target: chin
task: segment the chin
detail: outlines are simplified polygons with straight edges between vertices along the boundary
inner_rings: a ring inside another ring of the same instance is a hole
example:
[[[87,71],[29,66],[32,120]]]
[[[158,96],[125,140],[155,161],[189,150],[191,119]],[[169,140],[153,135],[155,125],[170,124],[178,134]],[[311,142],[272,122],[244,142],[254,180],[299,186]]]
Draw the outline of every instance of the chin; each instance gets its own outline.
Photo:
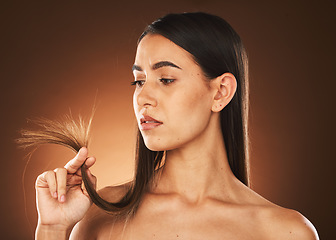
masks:
[[[157,141],[153,141],[145,139],[144,140],[145,145],[149,150],[154,151],[163,151],[167,150],[166,146],[160,142],[160,139],[155,140]]]
[[[154,138],[149,137],[145,138],[144,139],[144,143],[147,148],[152,151],[167,151],[179,148],[181,146],[179,142],[173,142],[158,138]]]

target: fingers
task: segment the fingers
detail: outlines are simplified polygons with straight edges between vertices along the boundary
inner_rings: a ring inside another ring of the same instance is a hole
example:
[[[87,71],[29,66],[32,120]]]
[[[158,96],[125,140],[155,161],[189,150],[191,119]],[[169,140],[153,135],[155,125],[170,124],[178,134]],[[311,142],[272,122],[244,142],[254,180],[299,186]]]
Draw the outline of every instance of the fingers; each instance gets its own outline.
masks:
[[[55,172],[57,184],[57,193],[59,202],[65,202],[66,189],[67,179],[67,170],[64,168],[58,168],[53,172]]]
[[[47,183],[51,196],[56,199],[58,197],[57,190],[57,185],[55,176],[55,172],[53,171],[48,171],[44,173],[43,172],[42,177]]]
[[[85,162],[88,179],[93,185],[95,189],[97,180],[96,177],[92,175],[88,168],[94,165],[95,161],[96,161],[95,157],[87,157],[88,151],[84,146],[74,158],[67,163],[64,168],[58,168],[53,171],[47,171],[42,174],[37,178],[36,183],[36,187],[42,189],[42,188],[46,189],[48,188],[52,198],[56,199],[60,202],[66,202],[66,194],[69,186],[81,185],[82,181],[81,172],[81,165]]]
[[[89,168],[94,165],[95,161],[96,163],[96,158],[94,157],[89,157],[88,159],[87,157],[85,164],[87,167],[88,168]]]
[[[65,202],[65,197],[67,189],[67,170],[64,168],[58,168],[53,171],[49,171],[45,172],[39,176],[37,182],[41,181],[45,183],[42,185],[37,183],[37,187],[48,188],[52,198],[56,199],[60,202]]]
[[[96,161],[95,157],[90,157],[86,159],[85,165],[87,169],[94,165],[94,164]],[[81,168],[79,168],[75,174],[79,176],[82,176]]]
[[[87,157],[88,152],[87,148],[83,147],[82,147],[74,158],[67,163],[64,167],[69,173],[76,173],[77,171],[85,161]]]

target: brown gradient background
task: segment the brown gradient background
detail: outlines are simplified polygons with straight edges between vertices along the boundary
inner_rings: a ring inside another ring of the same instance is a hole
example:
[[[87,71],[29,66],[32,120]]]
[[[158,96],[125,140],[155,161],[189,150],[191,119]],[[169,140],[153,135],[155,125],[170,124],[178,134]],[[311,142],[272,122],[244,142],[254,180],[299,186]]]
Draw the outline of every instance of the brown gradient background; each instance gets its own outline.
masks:
[[[269,1],[170,0],[166,1],[91,1],[53,1],[25,1],[0,3],[1,33],[1,192],[1,239],[32,239],[37,217],[35,208],[34,183],[36,177],[45,170],[63,166],[73,155],[72,151],[56,146],[44,146],[35,152],[27,166],[25,175],[22,179],[26,163],[25,152],[18,149],[13,140],[18,137],[18,130],[30,126],[25,119],[42,116],[54,119],[72,110],[73,115],[89,116],[96,94],[98,107],[94,118],[90,153],[98,158],[93,170],[98,179],[99,188],[129,180],[132,176],[135,132],[136,127],[132,107],[131,67],[133,63],[137,38],[147,23],[169,12],[206,11],[224,17],[240,34],[248,50],[250,63],[250,88],[251,94],[250,133],[252,145],[251,154],[253,189],[276,204],[298,210],[311,220],[316,227],[322,239],[335,239],[334,220],[335,186],[333,177],[335,165],[334,147],[335,143],[335,100],[335,66],[335,9],[331,1],[314,2],[281,0]]]

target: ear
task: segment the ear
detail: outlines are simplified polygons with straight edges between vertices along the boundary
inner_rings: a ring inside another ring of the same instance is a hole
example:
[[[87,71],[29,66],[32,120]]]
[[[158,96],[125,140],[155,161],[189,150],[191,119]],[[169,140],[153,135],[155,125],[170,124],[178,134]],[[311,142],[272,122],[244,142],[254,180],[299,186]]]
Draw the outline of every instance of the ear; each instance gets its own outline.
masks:
[[[212,107],[212,111],[215,112],[220,112],[231,100],[235,94],[237,86],[237,82],[235,77],[233,74],[229,73],[225,73],[220,76],[214,79],[213,79],[211,84],[214,90],[214,95]]]

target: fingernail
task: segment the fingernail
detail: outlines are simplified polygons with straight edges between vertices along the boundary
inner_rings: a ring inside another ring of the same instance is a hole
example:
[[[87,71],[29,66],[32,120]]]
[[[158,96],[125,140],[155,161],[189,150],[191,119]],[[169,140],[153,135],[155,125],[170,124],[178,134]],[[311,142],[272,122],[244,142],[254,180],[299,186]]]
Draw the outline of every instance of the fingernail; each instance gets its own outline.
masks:
[[[65,195],[61,195],[60,200],[60,202],[65,202]]]
[[[57,192],[54,192],[53,195],[54,198],[57,198]]]

